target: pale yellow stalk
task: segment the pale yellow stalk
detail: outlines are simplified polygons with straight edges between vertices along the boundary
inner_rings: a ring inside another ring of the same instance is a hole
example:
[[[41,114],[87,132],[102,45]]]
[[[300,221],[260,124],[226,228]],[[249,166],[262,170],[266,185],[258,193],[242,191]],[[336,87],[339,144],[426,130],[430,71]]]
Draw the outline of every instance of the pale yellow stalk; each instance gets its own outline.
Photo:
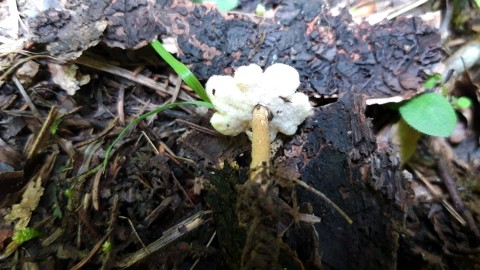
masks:
[[[262,182],[263,177],[259,177],[263,172],[268,174],[268,168],[270,165],[270,147],[269,116],[269,112],[267,108],[261,105],[257,105],[253,110],[252,129],[252,159],[250,167],[251,170],[250,175],[250,180]]]

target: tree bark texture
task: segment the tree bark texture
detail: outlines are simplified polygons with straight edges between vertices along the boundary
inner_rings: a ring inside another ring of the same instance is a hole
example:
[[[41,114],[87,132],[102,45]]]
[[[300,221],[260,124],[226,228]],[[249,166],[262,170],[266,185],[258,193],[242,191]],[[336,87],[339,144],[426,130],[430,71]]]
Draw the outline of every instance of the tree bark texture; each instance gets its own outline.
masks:
[[[313,116],[308,119],[300,136],[295,138],[285,146],[285,155],[277,159],[276,165],[280,164],[287,175],[299,170],[303,181],[321,191],[342,208],[354,220],[351,226],[336,211],[319,198],[302,188],[298,188],[298,199],[300,204],[311,204],[314,214],[322,218],[322,222],[316,225],[323,265],[331,269],[396,269],[399,234],[403,225],[405,209],[411,202],[410,198],[411,194],[401,173],[397,168],[399,163],[397,152],[392,149],[388,142],[382,142],[377,145],[370,121],[365,116],[365,97],[353,93],[347,93],[336,102],[315,109]],[[297,237],[295,241],[297,247],[311,246],[310,239],[301,240]],[[299,248],[300,257],[308,258],[310,251],[303,253]]]
[[[44,43],[51,53],[65,59],[77,57],[85,50],[101,41],[111,47],[128,48],[139,48],[158,38],[174,37],[180,60],[189,66],[199,79],[204,80],[215,74],[232,74],[234,68],[251,63],[265,67],[277,62],[289,64],[299,71],[303,90],[315,96],[330,96],[339,94],[351,89],[365,94],[370,98],[414,95],[434,64],[441,60],[440,36],[418,18],[401,19],[372,26],[366,23],[355,24],[345,9],[337,16],[328,15],[323,8],[324,1],[296,0],[283,0],[272,18],[262,18],[251,15],[221,13],[209,6],[194,5],[188,0],[165,0],[149,1],[145,0],[123,1],[95,0],[85,1],[72,0],[67,3],[64,10],[47,10],[29,22],[38,43]]]

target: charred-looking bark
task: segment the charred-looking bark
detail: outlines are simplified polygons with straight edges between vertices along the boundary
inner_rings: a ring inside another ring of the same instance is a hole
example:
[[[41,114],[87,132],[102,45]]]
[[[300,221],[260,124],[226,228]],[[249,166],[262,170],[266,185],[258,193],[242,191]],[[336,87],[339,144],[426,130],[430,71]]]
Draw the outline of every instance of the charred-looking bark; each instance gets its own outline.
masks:
[[[396,256],[398,245],[398,238],[404,219],[404,210],[409,195],[405,181],[397,169],[398,159],[396,155],[387,144],[377,146],[376,140],[371,130],[371,124],[364,114],[365,107],[364,98],[354,93],[347,93],[336,102],[316,109],[314,116],[310,117],[302,131],[301,137],[293,140],[286,147],[287,159],[281,162],[285,164],[296,164],[301,171],[302,180],[324,193],[344,210],[354,220],[351,226],[343,218],[328,205],[312,194],[300,188],[298,192],[299,203],[312,203],[314,213],[323,219],[316,227],[318,233],[323,265],[333,269],[394,269],[396,265]],[[296,247],[311,246],[310,239],[305,239],[303,244],[296,239]],[[309,254],[299,254],[300,258]]]
[[[215,74],[232,74],[233,68],[252,63],[265,67],[277,62],[289,64],[299,71],[302,84],[301,89],[315,95],[329,95],[340,94],[352,88],[370,97],[409,96],[414,94],[431,67],[441,59],[440,37],[433,29],[425,25],[418,18],[404,19],[371,26],[365,23],[358,25],[354,23],[346,10],[337,16],[331,16],[322,10],[323,0],[314,1],[308,0],[282,1],[273,18],[262,18],[249,15],[230,15],[219,13],[216,9],[200,5],[193,5],[190,0],[126,1],[91,0],[87,1],[69,1],[64,11],[49,10],[29,22],[38,42],[45,43],[51,52],[62,57],[77,57],[81,51],[102,41],[109,46],[124,48],[138,48],[157,38],[173,37],[178,48],[180,60],[189,66],[199,79],[206,79]]]

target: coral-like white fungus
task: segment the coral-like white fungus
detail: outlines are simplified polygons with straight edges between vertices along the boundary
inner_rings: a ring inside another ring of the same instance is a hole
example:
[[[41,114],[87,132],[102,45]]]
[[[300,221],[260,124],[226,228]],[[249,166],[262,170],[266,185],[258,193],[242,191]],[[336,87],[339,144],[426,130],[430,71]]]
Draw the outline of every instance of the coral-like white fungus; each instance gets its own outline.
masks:
[[[308,98],[305,94],[296,91],[300,84],[298,72],[294,68],[284,64],[277,63],[269,67],[263,73],[261,68],[255,64],[239,67],[235,72],[234,77],[216,75],[211,77],[206,84],[206,90],[208,95],[216,110],[210,121],[213,127],[222,134],[234,136],[246,131],[250,138],[249,130],[251,126],[253,108],[259,104],[268,108],[273,117],[269,123],[270,137],[271,141],[274,140],[278,132],[288,135],[291,135],[295,133],[299,124],[303,122],[308,115],[311,109]]]

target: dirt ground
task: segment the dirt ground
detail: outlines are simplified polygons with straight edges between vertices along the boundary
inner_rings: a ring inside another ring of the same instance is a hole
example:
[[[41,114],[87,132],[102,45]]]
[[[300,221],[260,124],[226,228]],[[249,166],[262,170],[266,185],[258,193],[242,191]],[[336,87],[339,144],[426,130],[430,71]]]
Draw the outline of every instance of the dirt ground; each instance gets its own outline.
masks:
[[[194,4],[185,0],[143,1],[75,1],[37,4],[0,0],[0,269],[396,269],[480,269],[480,148],[480,90],[478,27],[480,8],[474,1],[353,2],[296,0],[240,1],[236,9],[220,13],[213,4]],[[268,176],[274,183],[266,192],[248,182],[251,144],[245,133],[234,137],[220,135],[209,122],[214,110],[188,105],[175,106],[123,128],[140,116],[163,105],[181,101],[199,100],[198,96],[155,52],[148,43],[157,38],[204,83],[214,74],[232,75],[237,67],[254,62],[264,68],[278,62],[291,65],[300,73],[300,91],[308,95],[313,111],[293,136],[280,135],[273,143],[272,162]],[[472,102],[467,108],[455,107],[458,120],[454,131],[448,138],[421,135],[405,161],[406,145],[398,145],[399,104],[425,91],[442,92],[451,101],[467,96]],[[424,90],[425,81],[435,72],[441,74],[443,82]],[[262,16],[254,14],[260,1],[268,11]],[[345,212],[344,217],[328,200]]]

